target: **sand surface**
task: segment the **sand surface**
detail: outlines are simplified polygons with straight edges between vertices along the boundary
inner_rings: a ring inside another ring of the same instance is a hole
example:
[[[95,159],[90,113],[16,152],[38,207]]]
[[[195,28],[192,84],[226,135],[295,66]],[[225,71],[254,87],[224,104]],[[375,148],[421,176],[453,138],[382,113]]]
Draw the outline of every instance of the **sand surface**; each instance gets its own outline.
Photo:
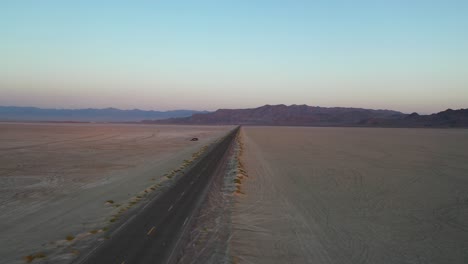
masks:
[[[237,263],[347,263],[397,264],[414,263],[468,263],[468,130],[426,129],[330,128],[251,127],[243,127],[242,131],[245,145],[244,159],[249,177],[242,184],[242,191],[246,194],[237,196],[232,216],[232,234],[230,250]]]
[[[66,236],[78,234],[99,228],[106,222],[115,208],[105,202],[111,200],[116,204],[124,203],[156,181],[162,181],[165,173],[178,166],[205,145],[226,134],[232,127],[198,126],[113,125],[93,124],[12,124],[2,123],[0,129],[0,263],[24,263],[22,257],[38,252],[54,243],[65,240]],[[190,142],[191,137],[198,137],[200,141]]]

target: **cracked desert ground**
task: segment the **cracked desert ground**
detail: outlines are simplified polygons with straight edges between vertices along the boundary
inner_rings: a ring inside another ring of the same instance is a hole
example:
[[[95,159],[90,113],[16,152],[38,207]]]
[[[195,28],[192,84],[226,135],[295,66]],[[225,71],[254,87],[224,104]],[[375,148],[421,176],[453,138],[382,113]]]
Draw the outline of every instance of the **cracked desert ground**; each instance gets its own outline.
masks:
[[[165,173],[177,167],[202,147],[225,135],[233,127],[129,125],[97,124],[16,124],[1,123],[0,129],[0,264],[24,263],[22,257],[56,247],[66,247],[65,237],[69,235],[75,236],[103,227],[104,223],[108,224],[110,215],[116,209],[105,202],[111,199],[116,204],[122,204],[155,182],[162,181]],[[193,137],[199,137],[199,141],[195,142],[189,141]]]
[[[394,129],[366,128],[303,128],[281,127],[243,127],[242,132],[245,149],[244,159],[249,176],[242,184],[243,195],[239,195],[233,210],[233,231],[230,250],[237,263],[330,263],[336,264],[365,263],[373,264],[438,263],[468,263],[468,129]]]

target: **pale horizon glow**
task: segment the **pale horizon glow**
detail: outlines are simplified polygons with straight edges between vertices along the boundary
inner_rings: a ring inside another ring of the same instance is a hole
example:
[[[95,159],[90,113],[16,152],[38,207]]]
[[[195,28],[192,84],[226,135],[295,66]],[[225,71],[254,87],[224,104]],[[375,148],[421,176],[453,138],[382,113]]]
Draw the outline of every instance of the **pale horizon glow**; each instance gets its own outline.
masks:
[[[444,1],[337,1],[243,1],[186,1],[182,4],[166,1],[142,1],[125,3],[120,1],[81,1],[77,3],[58,1],[1,1],[0,10],[0,105],[31,106],[46,108],[107,108],[158,110],[188,109],[212,111],[221,108],[251,108],[269,104],[303,104],[326,107],[354,107],[397,110],[407,113],[416,112],[424,114],[468,107],[468,2],[452,0]]]

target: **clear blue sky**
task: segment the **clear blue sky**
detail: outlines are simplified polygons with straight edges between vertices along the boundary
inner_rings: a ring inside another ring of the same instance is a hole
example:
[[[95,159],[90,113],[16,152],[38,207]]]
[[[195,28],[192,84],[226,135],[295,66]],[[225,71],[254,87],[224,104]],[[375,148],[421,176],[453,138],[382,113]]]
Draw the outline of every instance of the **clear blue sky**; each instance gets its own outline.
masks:
[[[344,106],[393,109],[408,112],[430,113],[450,108],[468,107],[468,1],[432,0],[305,1],[245,0],[223,1],[30,1],[0,1],[0,105],[25,105],[66,108],[103,107],[154,109],[204,109],[256,107],[265,104],[304,104],[324,106]]]

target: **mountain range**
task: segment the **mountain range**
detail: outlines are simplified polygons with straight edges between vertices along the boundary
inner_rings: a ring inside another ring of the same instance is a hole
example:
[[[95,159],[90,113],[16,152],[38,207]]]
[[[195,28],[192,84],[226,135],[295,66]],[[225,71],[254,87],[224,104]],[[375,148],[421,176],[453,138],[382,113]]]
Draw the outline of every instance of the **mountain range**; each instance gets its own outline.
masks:
[[[293,105],[287,106],[282,104],[280,105],[265,105],[257,108],[243,109],[220,109],[214,112],[208,113],[197,113],[189,117],[175,118],[171,118],[163,120],[147,120],[142,122],[147,123],[172,124],[197,124],[228,125],[268,125],[291,126],[351,126],[374,127],[468,127],[468,109],[453,110],[449,109],[445,111],[431,115],[407,114],[391,110],[379,110],[356,108],[334,107],[329,108],[325,107],[302,105]]]
[[[89,108],[87,109],[45,109],[32,107],[0,106],[0,121],[54,121],[58,122],[62,121],[73,122],[138,122],[142,120],[149,119],[154,120],[181,117],[187,117],[197,113],[208,113],[205,111],[184,110],[162,111],[149,111],[136,109],[132,110],[123,110],[114,108],[96,109]]]
[[[177,124],[200,125],[261,125],[284,126],[346,126],[369,127],[468,127],[468,109],[453,110],[449,109],[441,112],[428,115],[420,115],[416,113],[408,114],[391,110],[378,110],[358,108],[336,107],[323,107],[303,105],[265,105],[257,108],[239,109],[220,109],[214,112],[187,110],[159,111],[149,111],[136,109],[132,110],[122,110],[114,108],[96,109],[46,109],[30,107],[0,106],[0,121],[35,121],[58,122],[139,122],[147,124]]]

